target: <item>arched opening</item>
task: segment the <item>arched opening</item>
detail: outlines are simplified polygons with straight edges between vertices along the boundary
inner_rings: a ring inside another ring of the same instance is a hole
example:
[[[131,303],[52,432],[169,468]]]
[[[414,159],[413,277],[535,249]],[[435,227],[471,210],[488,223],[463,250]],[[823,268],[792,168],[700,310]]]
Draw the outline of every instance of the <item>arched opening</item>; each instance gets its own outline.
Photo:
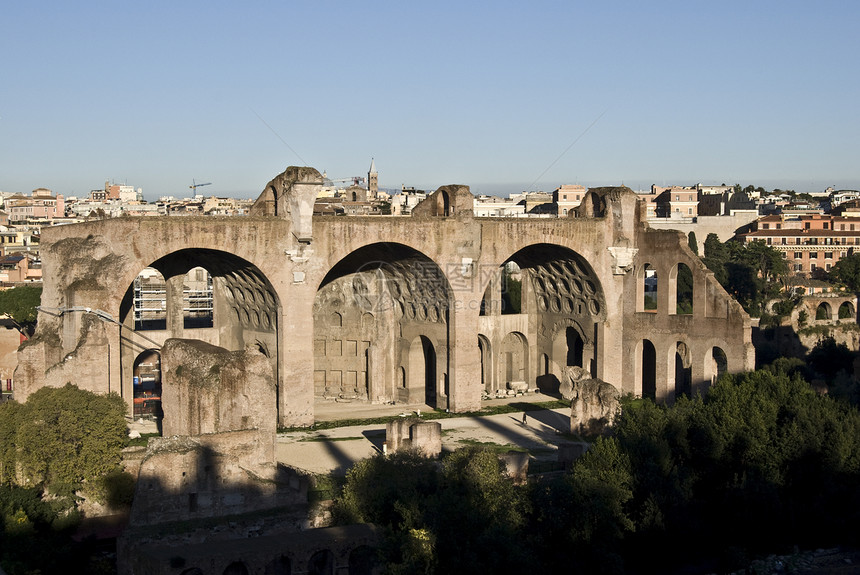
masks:
[[[355,202],[357,201],[357,194],[354,190],[352,193],[352,201]]]
[[[162,387],[160,353],[156,350],[145,350],[138,355],[133,364],[133,416],[136,421],[143,419],[151,422],[158,426],[163,413],[161,403]]]
[[[656,269],[648,263],[646,263],[643,270],[642,282],[643,296],[643,308],[639,311],[657,312],[658,294],[658,278]]]
[[[831,320],[831,310],[830,305],[826,302],[822,302],[817,306],[816,311],[816,320]]]
[[[675,365],[675,398],[685,395],[690,398],[692,394],[692,362],[688,347],[684,342],[677,342],[674,355]]]
[[[392,243],[376,243],[355,250],[333,266],[320,284],[315,298],[313,336],[314,340],[315,396],[327,399],[346,399],[362,401],[390,400],[421,404],[432,394],[434,407],[443,395],[448,343],[448,283],[438,265],[421,253],[405,245]]]
[[[566,366],[572,366],[583,367],[583,360],[584,340],[574,327],[570,326],[565,329],[567,348]]]
[[[424,375],[425,403],[429,406],[434,408],[437,407],[436,362],[437,361],[435,348],[430,340],[424,336],[420,337],[423,355],[424,365]]]
[[[535,347],[522,356],[539,362],[536,366],[526,363],[521,379],[515,374],[509,374],[499,340],[493,340],[496,361],[497,387],[503,387],[507,381],[524,381],[530,389],[535,385],[546,393],[556,393],[562,373],[567,366],[575,365],[586,369],[596,377],[603,372],[602,358],[598,356],[599,341],[606,316],[606,301],[600,281],[590,264],[581,256],[567,247],[544,243],[530,245],[515,252],[487,281],[483,301],[493,303],[497,301],[504,314],[510,307],[507,302],[519,300],[519,309],[512,309],[528,322],[528,330],[542,335],[529,343]],[[505,331],[496,331],[500,335],[506,331],[527,332],[516,323],[520,318],[493,318],[496,323],[500,320],[509,326]],[[488,318],[479,325],[486,334],[498,329]],[[538,359],[546,357],[543,367]]]
[[[443,190],[438,193],[437,200],[437,215],[446,216],[446,217],[452,215],[453,210],[452,209],[449,194]]]
[[[526,336],[518,332],[511,332],[506,335],[501,344],[500,357],[500,369],[499,386],[504,382],[509,390],[515,387],[513,384],[526,382],[528,370],[528,348]]]
[[[688,266],[682,262],[677,265],[676,280],[676,307],[675,312],[680,315],[689,315],[693,313],[693,277],[692,272]]]
[[[720,348],[716,346],[712,348],[711,354],[711,367],[710,372],[712,375],[712,383],[718,381],[721,376],[727,372],[728,365],[727,364],[727,357],[724,351]]]
[[[642,376],[642,397],[651,399],[656,401],[656,351],[654,345],[649,340],[645,339],[642,343],[642,356],[641,360]]]
[[[350,552],[349,558],[348,571],[349,575],[373,575],[377,562],[377,555],[374,549],[365,545],[357,547]]]
[[[407,402],[412,403],[423,403],[432,408],[436,408],[438,403],[437,370],[437,357],[436,350],[431,340],[424,336],[417,336],[410,345],[408,372],[409,382],[408,386],[409,392]]]
[[[185,329],[192,329],[211,328],[214,324],[213,289],[212,277],[204,267],[195,267],[186,274],[183,284],[183,321]]]
[[[166,300],[166,283],[162,274],[154,268],[148,267],[142,270],[135,279],[133,285],[134,327],[135,331],[165,330],[167,313]]]
[[[855,312],[854,307],[850,302],[846,301],[841,304],[838,310],[838,317],[840,320],[845,319],[855,319]]]
[[[321,550],[312,555],[308,562],[307,569],[307,573],[310,575],[333,575],[335,559],[334,554],[329,550]]]
[[[488,393],[494,392],[491,374],[491,357],[490,344],[489,339],[485,336],[479,333],[478,338],[478,342],[480,359],[481,379],[482,388]]]
[[[520,314],[522,311],[522,275],[520,267],[514,262],[508,262],[502,268],[501,291],[501,314]]]
[[[242,561],[237,561],[230,564],[223,570],[223,575],[250,575],[247,567]]]
[[[231,351],[242,350],[249,346],[261,347],[270,359],[274,376],[278,382],[278,318],[280,314],[279,299],[272,285],[261,271],[251,263],[228,252],[196,248],[178,250],[160,258],[138,273],[127,287],[119,312],[119,322],[122,326],[120,341],[120,363],[122,376],[123,394],[131,403],[138,396],[135,392],[134,376],[144,377],[135,373],[138,357],[143,351],[160,349],[168,338],[196,339]]]
[[[265,575],[292,575],[292,564],[290,559],[288,556],[282,555],[265,566]]]

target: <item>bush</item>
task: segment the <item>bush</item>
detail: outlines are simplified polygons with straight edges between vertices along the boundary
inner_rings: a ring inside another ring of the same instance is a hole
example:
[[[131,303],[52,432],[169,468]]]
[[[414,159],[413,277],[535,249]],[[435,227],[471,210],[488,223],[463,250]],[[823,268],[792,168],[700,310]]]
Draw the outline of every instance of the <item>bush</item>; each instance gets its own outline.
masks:
[[[69,495],[80,489],[98,494],[101,480],[118,468],[126,438],[125,403],[117,394],[97,395],[68,384],[62,388],[43,388],[32,394],[24,404],[5,404],[0,412],[0,439],[5,439],[0,461],[0,481],[42,487],[54,494]],[[20,477],[16,477],[16,464],[20,470]]]

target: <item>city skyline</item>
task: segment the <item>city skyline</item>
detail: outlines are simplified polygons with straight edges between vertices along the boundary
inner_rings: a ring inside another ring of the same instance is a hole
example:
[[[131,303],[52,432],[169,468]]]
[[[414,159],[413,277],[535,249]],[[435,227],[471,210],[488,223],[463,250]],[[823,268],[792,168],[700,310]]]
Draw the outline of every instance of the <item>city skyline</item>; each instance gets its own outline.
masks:
[[[860,42],[852,29],[860,10],[854,3],[829,1],[813,6],[798,2],[727,3],[699,6],[671,2],[588,5],[578,3],[494,4],[492,10],[445,2],[418,6],[381,3],[354,5],[261,2],[248,5],[156,2],[144,5],[39,2],[10,6],[3,37],[4,79],[0,86],[0,191],[26,192],[39,187],[81,197],[109,180],[141,187],[148,201],[162,195],[189,196],[192,181],[213,183],[202,194],[255,198],[267,181],[290,165],[310,165],[334,178],[364,176],[375,157],[381,189],[408,186],[431,190],[451,182],[469,185],[474,193],[498,194],[539,189],[550,191],[561,184],[648,186],[735,183],[809,191],[860,186],[856,160],[860,82],[854,73]]]

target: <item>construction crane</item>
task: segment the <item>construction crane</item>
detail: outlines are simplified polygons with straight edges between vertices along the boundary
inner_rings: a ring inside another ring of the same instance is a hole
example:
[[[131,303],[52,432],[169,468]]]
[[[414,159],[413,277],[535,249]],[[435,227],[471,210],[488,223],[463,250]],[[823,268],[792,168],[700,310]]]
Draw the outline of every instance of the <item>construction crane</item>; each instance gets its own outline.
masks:
[[[192,182],[194,183],[188,187],[192,190],[194,195],[196,195],[196,190],[199,186],[200,187],[208,185],[211,185],[211,182],[197,184],[195,180],[193,178]]]
[[[333,184],[337,182],[352,182],[353,185],[359,185],[364,183],[365,179],[364,177],[349,177],[351,178],[331,179],[327,180]]]

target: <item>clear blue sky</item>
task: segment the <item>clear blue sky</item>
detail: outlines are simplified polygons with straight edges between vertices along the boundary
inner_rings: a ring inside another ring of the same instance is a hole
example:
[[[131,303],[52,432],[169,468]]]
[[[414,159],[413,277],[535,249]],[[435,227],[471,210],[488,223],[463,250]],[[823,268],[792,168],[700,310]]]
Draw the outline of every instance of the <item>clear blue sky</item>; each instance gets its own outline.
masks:
[[[307,2],[165,1],[132,2],[13,2],[4,7],[0,21],[0,190],[26,192],[42,186],[67,195],[84,195],[109,179],[143,188],[145,197],[188,194],[192,179],[211,183],[201,193],[252,197],[288,165],[311,165],[333,177],[363,176],[375,156],[381,187],[414,186],[431,190],[448,183],[470,184],[474,193],[504,193],[530,189],[550,190],[563,183],[646,187],[651,184],[738,183],[811,191],[830,186],[860,188],[860,3],[855,1],[633,2]]]

